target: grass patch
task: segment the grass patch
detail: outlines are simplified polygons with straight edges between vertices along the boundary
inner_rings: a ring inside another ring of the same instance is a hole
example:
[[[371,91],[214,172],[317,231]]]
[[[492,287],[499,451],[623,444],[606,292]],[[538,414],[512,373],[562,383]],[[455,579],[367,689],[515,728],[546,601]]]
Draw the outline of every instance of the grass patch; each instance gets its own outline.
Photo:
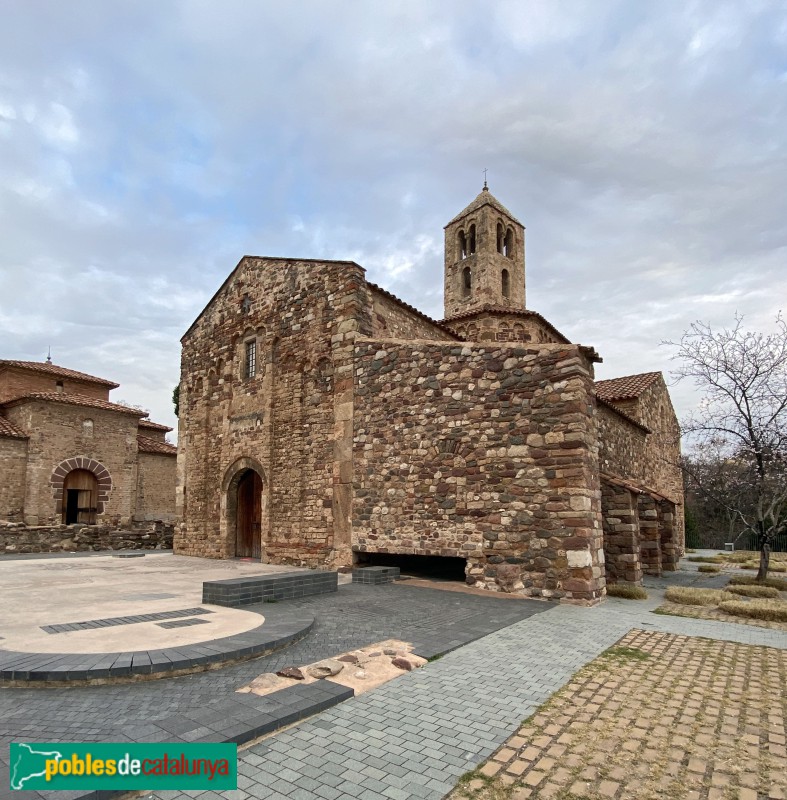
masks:
[[[696,553],[696,549],[694,548],[686,548],[685,552],[688,553]]]
[[[779,598],[779,591],[775,588],[769,586],[753,585],[732,585],[727,587],[725,591],[733,594],[753,598]]]
[[[618,660],[646,660],[650,658],[650,655],[640,649],[636,648],[620,646],[616,646],[609,649],[602,654],[605,657],[612,658]]]
[[[709,606],[714,606],[726,598],[722,590],[708,589],[702,589],[682,587],[669,587],[665,593],[665,599],[671,602],[684,605]]]
[[[608,584],[606,588],[608,596],[629,599],[647,599],[648,596],[646,591],[643,587],[631,584],[616,584]]]
[[[787,565],[780,563],[769,563],[769,572],[783,573],[787,572]]]
[[[761,599],[748,601],[740,600],[734,600],[724,601],[719,604],[719,609],[726,613],[747,618],[779,622],[787,622],[787,601]]]
[[[734,552],[725,553],[724,557],[726,561],[734,563],[750,562],[755,556],[751,551],[736,551]]]
[[[439,653],[437,654],[432,656],[427,659],[427,662],[431,663],[439,660],[443,657],[444,653]]]
[[[727,559],[722,555],[718,555],[714,556],[694,556],[688,557],[687,561],[698,563],[704,563],[715,564],[722,563]]]
[[[766,586],[774,588],[780,591],[787,591],[787,579],[777,578],[767,578],[762,581],[757,581],[755,577],[751,576],[733,576],[728,583],[731,585],[747,585]]]
[[[721,568],[718,566],[710,564],[702,564],[698,567],[698,571],[702,573],[713,573],[713,574],[721,572]]]

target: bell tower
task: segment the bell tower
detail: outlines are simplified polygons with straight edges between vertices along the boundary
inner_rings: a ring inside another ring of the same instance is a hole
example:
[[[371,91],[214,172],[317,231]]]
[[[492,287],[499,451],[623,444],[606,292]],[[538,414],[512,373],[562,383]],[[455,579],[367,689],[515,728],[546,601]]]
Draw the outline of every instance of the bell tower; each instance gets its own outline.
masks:
[[[515,310],[525,310],[525,227],[490,193],[485,180],[481,193],[461,212],[445,226],[444,314],[446,319],[485,307],[508,308]]]

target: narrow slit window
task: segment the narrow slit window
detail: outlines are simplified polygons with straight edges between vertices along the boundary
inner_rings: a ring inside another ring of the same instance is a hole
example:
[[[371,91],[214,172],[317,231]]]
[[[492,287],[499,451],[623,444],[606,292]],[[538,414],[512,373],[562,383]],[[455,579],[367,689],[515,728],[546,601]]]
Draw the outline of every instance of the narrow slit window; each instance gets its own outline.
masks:
[[[503,269],[501,275],[501,285],[503,297],[508,298],[510,297],[510,280],[509,273],[507,269]]]
[[[471,270],[469,267],[465,267],[463,271],[463,296],[468,297],[471,293],[472,283],[472,279]]]
[[[245,378],[252,378],[256,375],[257,369],[257,364],[256,341],[246,342],[245,363]]]

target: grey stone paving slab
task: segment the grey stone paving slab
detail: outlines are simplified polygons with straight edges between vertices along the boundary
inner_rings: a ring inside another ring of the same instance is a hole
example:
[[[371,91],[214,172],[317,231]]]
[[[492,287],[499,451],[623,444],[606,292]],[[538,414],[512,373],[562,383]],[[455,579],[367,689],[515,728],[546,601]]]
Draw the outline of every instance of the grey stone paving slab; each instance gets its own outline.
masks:
[[[783,632],[733,624],[654,615],[649,612],[661,601],[657,591],[653,600],[639,604],[611,599],[601,606],[589,609],[560,606],[481,638],[424,667],[282,733],[240,754],[240,765],[258,768],[245,770],[244,797],[275,797],[282,769],[302,770],[301,764],[308,764],[319,787],[306,787],[298,796],[310,800],[335,796],[361,800],[366,797],[388,797],[403,800],[427,800],[445,797],[461,775],[489,757],[539,705],[569,680],[573,673],[635,627],[787,649],[787,636]],[[374,742],[374,753],[369,754],[369,742]]]
[[[8,743],[12,741],[166,741],[170,738],[156,722],[171,716],[209,708],[227,719],[228,709],[247,695],[237,695],[233,691],[263,672],[273,672],[292,664],[306,664],[388,638],[426,642],[452,628],[452,638],[461,639],[464,621],[488,617],[486,633],[548,610],[549,606],[540,602],[492,598],[391,584],[377,587],[345,584],[338,592],[259,607],[263,614],[287,607],[316,618],[310,636],[280,652],[213,671],[137,684],[74,687],[66,690],[7,689],[0,692],[0,797],[8,782]],[[213,656],[214,652],[208,645],[176,648],[196,661]],[[110,669],[129,669],[128,657],[124,663],[119,659]],[[463,641],[478,634],[477,626]],[[349,716],[347,724],[363,722]],[[282,763],[287,761],[287,753],[280,753]],[[275,796],[267,788],[263,797]],[[15,793],[16,800],[24,800],[21,794]],[[330,787],[330,776],[322,784]],[[245,793],[226,795],[244,797]],[[332,754],[341,762],[338,752]]]
[[[151,621],[172,619],[209,614],[213,611],[200,607],[195,608],[183,609],[150,614],[98,619],[62,624],[56,624],[41,626],[41,629],[48,633],[53,634],[70,631],[93,629],[99,627],[109,627]]]

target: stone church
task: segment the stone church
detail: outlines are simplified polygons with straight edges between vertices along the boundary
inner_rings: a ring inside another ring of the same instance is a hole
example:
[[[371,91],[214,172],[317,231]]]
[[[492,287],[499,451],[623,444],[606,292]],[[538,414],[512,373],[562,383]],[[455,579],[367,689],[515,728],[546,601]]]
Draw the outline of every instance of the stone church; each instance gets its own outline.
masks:
[[[0,360],[0,522],[24,523],[29,526],[86,525],[128,526],[136,522],[156,521],[173,522],[175,511],[176,448],[164,440],[171,428],[148,420],[148,412],[109,401],[109,395],[118,383],[46,362]]]
[[[601,360],[592,347],[570,342],[556,327],[526,306],[525,228],[485,187],[445,228],[444,319],[437,322],[366,279],[364,269],[354,262],[244,256],[183,337],[177,499],[182,522],[174,543],[178,553],[221,558],[246,557],[271,562],[331,568],[425,556],[461,560],[467,584],[477,587],[588,604],[603,598],[607,582],[639,583],[643,575],[674,569],[682,548],[683,491],[679,466],[679,429],[662,374],[653,372],[596,382],[593,364]]]

